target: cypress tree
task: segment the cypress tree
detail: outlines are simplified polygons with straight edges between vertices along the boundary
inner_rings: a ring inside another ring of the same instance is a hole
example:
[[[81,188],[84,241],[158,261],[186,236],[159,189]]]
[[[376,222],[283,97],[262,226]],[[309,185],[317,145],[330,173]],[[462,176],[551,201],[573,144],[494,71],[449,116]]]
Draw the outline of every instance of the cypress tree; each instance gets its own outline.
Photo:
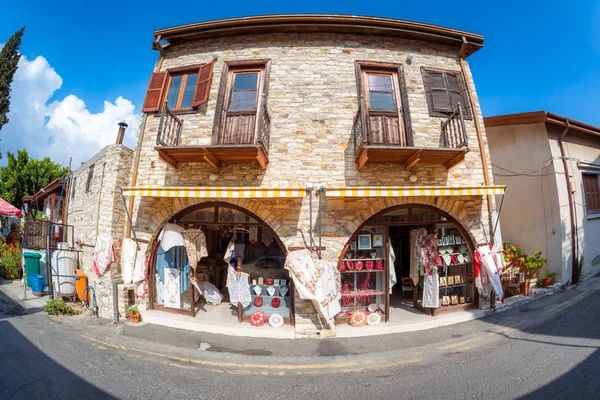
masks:
[[[5,44],[0,52],[0,130],[8,121],[7,115],[9,111],[10,99],[10,88],[13,78],[18,66],[18,62],[20,58],[19,47],[21,43],[21,39],[25,29],[25,27],[23,27],[12,36]],[[0,151],[0,158],[2,157]]]

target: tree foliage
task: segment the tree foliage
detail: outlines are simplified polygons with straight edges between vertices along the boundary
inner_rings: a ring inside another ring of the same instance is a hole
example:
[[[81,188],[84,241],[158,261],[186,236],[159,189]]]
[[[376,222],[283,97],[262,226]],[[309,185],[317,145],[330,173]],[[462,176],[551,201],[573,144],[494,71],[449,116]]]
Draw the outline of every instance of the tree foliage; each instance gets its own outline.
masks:
[[[22,197],[34,194],[57,178],[66,177],[68,172],[67,168],[53,162],[47,157],[41,160],[28,158],[30,157],[25,149],[17,151],[16,155],[10,152],[7,153],[8,164],[4,167],[0,167],[0,197],[7,201],[16,207],[21,208],[22,204]]]
[[[19,48],[25,28],[24,26],[12,36],[0,50],[0,131],[4,125],[8,123],[8,119],[7,114],[9,113],[11,84],[15,73],[17,69],[20,57]]]

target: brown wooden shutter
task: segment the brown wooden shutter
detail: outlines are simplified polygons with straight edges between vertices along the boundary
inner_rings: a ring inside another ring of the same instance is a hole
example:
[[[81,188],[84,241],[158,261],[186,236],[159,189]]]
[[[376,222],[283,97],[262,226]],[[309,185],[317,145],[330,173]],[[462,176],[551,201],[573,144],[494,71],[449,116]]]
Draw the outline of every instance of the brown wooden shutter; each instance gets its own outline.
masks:
[[[355,62],[355,69],[357,90],[358,102],[360,108],[360,112],[361,130],[363,143],[368,136],[367,133],[369,128],[367,124],[368,118],[368,111],[366,107],[365,95],[363,86],[362,77],[362,70],[361,66],[359,62]],[[354,146],[359,146],[356,142]]]
[[[432,103],[434,111],[439,112],[451,112],[452,108],[449,93],[444,74],[443,72],[428,71],[427,74],[428,74],[431,93]]]
[[[463,110],[463,114],[465,119],[473,119],[473,106],[469,99],[468,92],[466,86],[466,82],[464,77],[461,73],[457,75],[458,82],[461,92],[462,97],[461,104]]]
[[[265,65],[263,82],[262,97],[260,101],[258,112],[258,119],[259,123],[258,128],[258,132],[256,132],[256,142],[262,140],[264,144],[268,144],[269,138],[262,138],[262,134],[268,131],[269,127],[266,127],[265,115],[267,104],[268,94],[269,90],[270,72],[271,61],[269,60]]]
[[[160,111],[161,106],[161,102],[166,84],[168,73],[166,72],[157,72],[152,74],[151,78],[145,99],[142,111],[145,112],[155,112]]]
[[[413,138],[412,125],[410,116],[409,103],[406,84],[403,68],[402,64],[398,69],[398,76],[401,95],[401,105],[402,115],[404,120],[406,139],[406,145],[409,147],[414,147],[414,142]]]
[[[214,63],[214,61],[209,63],[201,65],[199,68],[196,86],[194,96],[192,103],[192,107],[195,108],[207,102],[209,97],[210,87],[211,82]]]
[[[218,144],[224,118],[224,114],[225,98],[227,94],[227,86],[228,82],[229,68],[225,62],[223,69],[221,73],[221,77],[217,99],[213,125],[212,144]]]
[[[582,178],[584,190],[585,202],[586,210],[587,214],[600,214],[600,191],[599,176],[594,174],[582,174]]]

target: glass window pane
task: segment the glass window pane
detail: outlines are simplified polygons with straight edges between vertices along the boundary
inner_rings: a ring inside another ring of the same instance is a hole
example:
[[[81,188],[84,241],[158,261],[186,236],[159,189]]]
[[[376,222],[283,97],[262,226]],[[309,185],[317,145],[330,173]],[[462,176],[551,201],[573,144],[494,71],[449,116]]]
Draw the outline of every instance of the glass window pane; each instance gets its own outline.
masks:
[[[178,220],[183,223],[189,223],[210,222],[214,222],[215,208],[211,207],[212,208],[206,208],[188,213]]]
[[[191,108],[197,81],[197,74],[189,74],[187,77],[186,84],[184,89],[183,96],[181,102],[180,108]]]
[[[412,220],[415,221],[436,221],[441,219],[440,216],[437,212],[425,209],[413,208],[412,211]]]
[[[253,110],[255,109],[256,93],[255,89],[254,90],[239,92],[234,91],[232,94],[231,104],[230,107],[230,111]]]
[[[177,107],[177,102],[181,86],[183,76],[172,76],[171,82],[167,98],[168,106],[169,108],[174,109]]]
[[[240,73],[235,75],[235,79],[233,89],[235,91],[239,90],[252,89],[256,89],[257,83],[258,73]]]
[[[244,223],[255,223],[259,222],[245,213],[231,208],[221,207],[219,209],[219,216],[218,221],[221,222]]]
[[[392,93],[370,92],[370,109],[389,110],[395,110],[394,98]]]
[[[391,222],[391,223],[396,222],[408,222],[409,211],[406,207],[405,209],[400,209],[389,212],[383,215],[379,216],[374,219],[374,222],[382,223]]]
[[[368,75],[369,85],[369,91],[375,91],[392,92],[392,85],[391,76],[373,75]]]

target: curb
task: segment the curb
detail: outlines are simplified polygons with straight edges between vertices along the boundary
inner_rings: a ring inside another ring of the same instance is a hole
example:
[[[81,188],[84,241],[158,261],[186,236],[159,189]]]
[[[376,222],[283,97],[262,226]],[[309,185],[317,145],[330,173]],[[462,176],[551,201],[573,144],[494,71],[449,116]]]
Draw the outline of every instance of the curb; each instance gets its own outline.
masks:
[[[575,289],[575,285],[568,286],[562,283],[557,283],[547,288],[533,289],[531,294],[527,296],[521,295],[511,297],[505,300],[505,303],[497,305],[492,309],[485,310],[485,316],[493,315],[502,312],[507,311],[516,307],[533,302],[543,297],[549,296],[567,290]]]

